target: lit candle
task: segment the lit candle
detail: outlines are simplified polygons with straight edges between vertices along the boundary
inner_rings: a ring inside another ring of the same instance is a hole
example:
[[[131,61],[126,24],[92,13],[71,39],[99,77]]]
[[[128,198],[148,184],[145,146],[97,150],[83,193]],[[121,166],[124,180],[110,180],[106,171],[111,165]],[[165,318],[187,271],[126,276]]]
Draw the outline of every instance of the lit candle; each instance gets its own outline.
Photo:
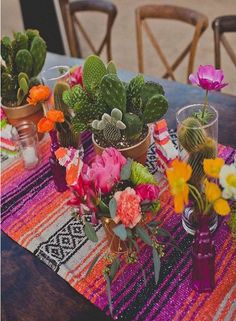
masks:
[[[28,166],[33,166],[37,164],[38,162],[38,156],[37,156],[35,148],[31,146],[29,146],[23,149],[22,150],[22,156],[24,160],[26,168]]]

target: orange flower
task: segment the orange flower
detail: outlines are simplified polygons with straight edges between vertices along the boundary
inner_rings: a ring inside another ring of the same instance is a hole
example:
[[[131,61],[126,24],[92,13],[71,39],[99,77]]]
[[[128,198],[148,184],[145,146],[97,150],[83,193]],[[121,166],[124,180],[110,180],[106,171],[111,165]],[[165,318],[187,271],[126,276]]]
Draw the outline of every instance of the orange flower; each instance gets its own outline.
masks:
[[[49,97],[51,93],[49,87],[42,85],[37,85],[32,87],[29,92],[29,96],[27,99],[27,101],[29,104],[36,105],[37,103],[46,101]]]
[[[64,116],[63,112],[56,110],[49,110],[47,113],[46,117],[53,122],[64,122]]]
[[[42,117],[38,123],[38,132],[43,133],[51,131],[53,128],[54,130],[54,122],[53,122],[45,117],[43,117],[43,119]]]
[[[203,164],[204,172],[209,176],[215,178],[219,178],[219,174],[224,164],[224,160],[220,158],[216,158],[214,159],[204,159]]]

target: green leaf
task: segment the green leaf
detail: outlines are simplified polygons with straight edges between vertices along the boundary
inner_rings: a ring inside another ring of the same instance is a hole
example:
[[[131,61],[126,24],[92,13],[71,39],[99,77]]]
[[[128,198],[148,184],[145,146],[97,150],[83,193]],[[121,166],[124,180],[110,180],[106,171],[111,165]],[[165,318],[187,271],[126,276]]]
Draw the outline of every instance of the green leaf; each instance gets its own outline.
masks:
[[[171,238],[172,240],[172,237],[170,233],[166,230],[160,227],[157,229],[157,234],[161,236]]]
[[[114,228],[113,229],[114,233],[123,241],[125,241],[127,237],[127,232],[123,224],[121,224],[119,225]]]
[[[89,222],[85,222],[84,226],[84,230],[85,234],[88,238],[89,240],[93,242],[97,242],[98,240],[98,236],[97,238],[96,232],[94,228]]]
[[[139,237],[147,244],[151,246],[152,246],[152,241],[150,237],[146,231],[145,229],[138,225],[136,227],[136,231]]]
[[[137,243],[134,239],[133,239],[129,239],[129,240],[139,254],[140,251],[139,247]]]
[[[98,254],[92,261],[87,272],[85,276],[87,277],[96,263],[98,260],[100,256],[100,254]]]
[[[104,277],[106,281],[106,291],[108,299],[110,314],[111,312],[111,317],[113,314],[112,304],[111,297],[111,284],[109,276],[107,273],[104,273]]]
[[[112,263],[110,270],[110,280],[111,282],[114,278],[117,272],[120,265],[120,262],[118,257],[116,257]]]
[[[109,209],[109,208],[101,199],[99,205],[99,206],[101,210],[101,212],[110,214]]]
[[[114,218],[116,214],[117,207],[117,203],[115,198],[113,197],[109,202],[109,209],[111,217],[112,218]]]
[[[128,157],[126,164],[122,167],[121,172],[121,180],[128,180],[130,178],[131,172],[131,168],[133,160],[129,158]]]
[[[148,223],[147,224],[147,225],[153,228],[154,228],[161,224],[161,221],[158,221],[154,220],[156,221],[152,221]]]
[[[157,284],[159,279],[160,269],[160,258],[156,249],[154,247],[153,249],[153,259],[154,267],[155,283]]]
[[[127,233],[127,237],[131,239],[133,236],[132,232],[130,228],[128,228],[126,229]]]

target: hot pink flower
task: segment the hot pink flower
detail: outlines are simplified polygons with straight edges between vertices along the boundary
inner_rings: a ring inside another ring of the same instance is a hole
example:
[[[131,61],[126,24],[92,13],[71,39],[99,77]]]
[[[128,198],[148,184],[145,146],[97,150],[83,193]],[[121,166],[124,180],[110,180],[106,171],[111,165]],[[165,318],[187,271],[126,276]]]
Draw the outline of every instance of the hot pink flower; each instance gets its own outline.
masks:
[[[195,84],[204,89],[208,91],[215,90],[219,90],[224,87],[228,85],[228,83],[223,83],[224,75],[222,70],[218,70],[216,69],[211,65],[206,65],[204,66],[200,65],[196,74],[192,74],[189,76],[189,80],[194,84]]]
[[[156,185],[148,184],[141,184],[135,187],[136,194],[141,198],[142,201],[148,200],[146,201],[153,201],[157,199],[159,194],[159,189]]]
[[[119,151],[114,148],[106,148],[101,155],[97,155],[94,162],[92,164],[89,173],[89,179],[94,182],[96,189],[100,189],[102,193],[106,193],[110,192],[115,183],[117,183],[120,179],[120,174],[122,166],[126,163],[126,160]]]
[[[82,66],[78,66],[80,67],[76,67],[72,68],[71,73],[70,71],[69,83],[70,87],[72,87],[79,84],[79,85],[83,86],[83,75]]]
[[[129,187],[128,186],[125,190],[117,192],[114,194],[114,198],[115,198],[117,202],[117,206],[116,215],[114,219],[115,223],[119,223],[121,221],[122,224],[126,227],[132,228],[137,225],[137,224],[141,219],[141,212],[140,201],[141,201],[140,197],[136,194],[135,190]]]

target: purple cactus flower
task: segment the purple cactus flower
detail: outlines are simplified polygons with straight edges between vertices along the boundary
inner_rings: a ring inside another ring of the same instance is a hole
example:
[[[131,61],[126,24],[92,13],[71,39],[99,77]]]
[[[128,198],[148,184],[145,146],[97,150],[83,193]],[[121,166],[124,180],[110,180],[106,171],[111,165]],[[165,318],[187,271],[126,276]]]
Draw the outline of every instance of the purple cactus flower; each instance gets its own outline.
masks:
[[[228,85],[228,83],[223,83],[224,77],[223,71],[215,69],[212,65],[206,65],[204,66],[200,65],[196,74],[190,74],[189,79],[193,85],[194,84],[208,91],[212,91],[213,90],[217,91],[224,87]]]

